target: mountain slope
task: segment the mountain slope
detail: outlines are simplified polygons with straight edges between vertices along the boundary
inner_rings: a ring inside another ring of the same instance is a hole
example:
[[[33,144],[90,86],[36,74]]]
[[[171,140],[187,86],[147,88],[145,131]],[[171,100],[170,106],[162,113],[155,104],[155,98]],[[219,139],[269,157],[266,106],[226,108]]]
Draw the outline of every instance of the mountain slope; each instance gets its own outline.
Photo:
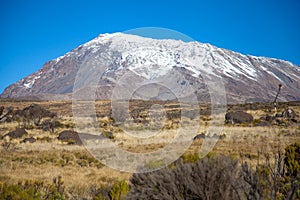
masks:
[[[72,96],[73,87],[76,75],[80,68],[87,60],[105,56],[102,60],[110,64],[99,63],[105,66],[104,73],[99,82],[101,86],[97,93],[97,98],[110,98],[113,89],[123,75],[129,72],[133,74],[131,81],[136,81],[164,79],[182,86],[189,85],[193,86],[200,101],[209,101],[209,94],[202,75],[222,77],[225,86],[227,99],[228,102],[263,101],[272,101],[277,92],[278,84],[282,84],[284,86],[279,97],[280,101],[300,100],[300,68],[289,62],[277,59],[244,55],[228,50],[215,47],[209,44],[205,44],[198,42],[191,42],[187,43],[175,40],[160,40],[120,33],[103,34],[92,40],[76,48],[64,55],[54,60],[47,62],[41,69],[29,76],[20,80],[6,88],[4,92],[1,94],[1,98],[53,99],[70,99]],[[196,58],[201,59],[202,65],[196,65],[192,61]],[[159,95],[168,98],[167,91],[162,89]],[[174,72],[182,74],[180,77],[169,77]],[[176,87],[179,92],[183,92],[185,88]]]

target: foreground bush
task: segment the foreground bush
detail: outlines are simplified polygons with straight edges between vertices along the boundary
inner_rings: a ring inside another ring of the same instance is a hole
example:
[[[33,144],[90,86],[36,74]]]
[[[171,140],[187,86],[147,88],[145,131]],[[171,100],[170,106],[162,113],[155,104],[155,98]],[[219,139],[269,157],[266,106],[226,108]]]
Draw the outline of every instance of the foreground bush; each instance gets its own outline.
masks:
[[[224,156],[218,157],[214,156],[196,161],[193,158],[193,163],[185,163],[185,159],[178,162],[175,165],[153,172],[141,174],[134,174],[131,179],[131,190],[127,196],[127,199],[183,199],[224,199],[228,200],[237,199],[270,199],[274,200],[281,199],[300,199],[300,178],[299,167],[300,145],[296,143],[286,147],[285,153],[279,152],[271,158],[269,154],[265,153],[263,164],[259,164],[255,167],[252,167],[247,163],[238,164],[236,160]]]
[[[239,185],[238,172],[238,162],[227,157],[222,157],[220,158],[203,159],[194,163],[184,164],[181,162],[176,163],[174,168],[167,168],[154,172],[142,174],[134,174],[131,179],[132,187],[127,199],[201,199],[237,199],[239,195],[237,191],[236,191]]]

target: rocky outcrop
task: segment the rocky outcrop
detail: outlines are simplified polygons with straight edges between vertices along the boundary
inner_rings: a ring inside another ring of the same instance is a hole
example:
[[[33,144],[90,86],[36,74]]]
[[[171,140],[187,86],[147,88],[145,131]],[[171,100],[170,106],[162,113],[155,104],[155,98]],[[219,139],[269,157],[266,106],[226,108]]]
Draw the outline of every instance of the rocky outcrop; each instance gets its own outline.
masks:
[[[44,108],[37,104],[31,104],[31,105],[21,110],[15,110],[11,107],[0,107],[0,123],[3,122],[19,121],[18,122],[24,121],[29,122],[27,121],[32,121],[36,124],[34,125],[40,126],[40,123],[41,119],[46,118],[54,118],[56,115],[56,113],[54,113]]]
[[[282,117],[290,119],[293,119],[297,118],[297,114],[296,113],[293,109],[289,108],[285,110],[282,112]]]
[[[48,117],[52,118],[56,116],[56,114],[50,111],[45,109],[39,105],[37,104],[31,104],[30,106],[25,108],[22,110],[15,113],[23,117],[34,119],[39,119]]]

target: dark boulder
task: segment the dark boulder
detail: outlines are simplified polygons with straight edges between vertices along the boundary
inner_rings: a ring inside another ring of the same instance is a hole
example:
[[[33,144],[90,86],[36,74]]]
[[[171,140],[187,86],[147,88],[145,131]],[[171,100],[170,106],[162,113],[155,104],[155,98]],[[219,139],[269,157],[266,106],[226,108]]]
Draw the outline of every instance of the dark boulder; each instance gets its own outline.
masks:
[[[19,138],[23,137],[23,136],[28,134],[27,131],[23,128],[19,128],[6,134],[4,137],[8,136],[8,137],[12,138],[16,139],[14,138]]]
[[[59,133],[58,140],[65,142],[68,142],[68,144],[78,144],[78,145],[82,144],[82,142],[80,138],[78,133],[74,131],[68,130],[66,130]]]
[[[32,143],[36,142],[36,139],[32,137],[28,138],[26,138],[21,142],[26,143]]]
[[[233,111],[226,113],[225,118],[225,122],[227,123],[236,124],[247,123],[251,123],[253,120],[253,116],[251,114],[241,111]]]

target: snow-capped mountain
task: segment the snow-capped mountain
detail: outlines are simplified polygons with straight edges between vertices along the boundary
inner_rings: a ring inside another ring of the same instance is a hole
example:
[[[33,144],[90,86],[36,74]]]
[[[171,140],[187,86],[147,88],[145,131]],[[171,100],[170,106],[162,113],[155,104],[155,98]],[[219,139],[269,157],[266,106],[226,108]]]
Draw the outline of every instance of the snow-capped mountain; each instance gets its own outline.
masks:
[[[29,76],[20,80],[6,88],[4,92],[1,94],[1,98],[57,99],[71,99],[75,79],[77,74],[81,67],[87,63],[90,59],[97,59],[104,62],[97,64],[103,68],[103,73],[99,81],[101,87],[97,92],[97,98],[110,98],[113,90],[121,77],[127,73],[131,73],[130,82],[136,82],[148,80],[167,80],[170,84],[173,82],[180,86],[175,89],[184,93],[184,86],[188,85],[194,88],[200,101],[209,101],[209,96],[203,75],[207,77],[221,77],[225,85],[227,101],[232,103],[237,102],[242,103],[246,101],[272,101],[276,94],[279,83],[284,86],[279,97],[279,101],[285,101],[300,100],[300,68],[289,62],[277,59],[244,55],[239,53],[198,42],[185,42],[178,40],[161,40],[141,37],[139,36],[121,33],[114,33],[112,34],[101,34],[96,38],[76,48],[64,55],[48,62],[41,69]],[[167,96],[168,90],[161,89],[158,96]],[[181,76],[169,76],[175,72]],[[82,84],[82,89],[86,86]]]

